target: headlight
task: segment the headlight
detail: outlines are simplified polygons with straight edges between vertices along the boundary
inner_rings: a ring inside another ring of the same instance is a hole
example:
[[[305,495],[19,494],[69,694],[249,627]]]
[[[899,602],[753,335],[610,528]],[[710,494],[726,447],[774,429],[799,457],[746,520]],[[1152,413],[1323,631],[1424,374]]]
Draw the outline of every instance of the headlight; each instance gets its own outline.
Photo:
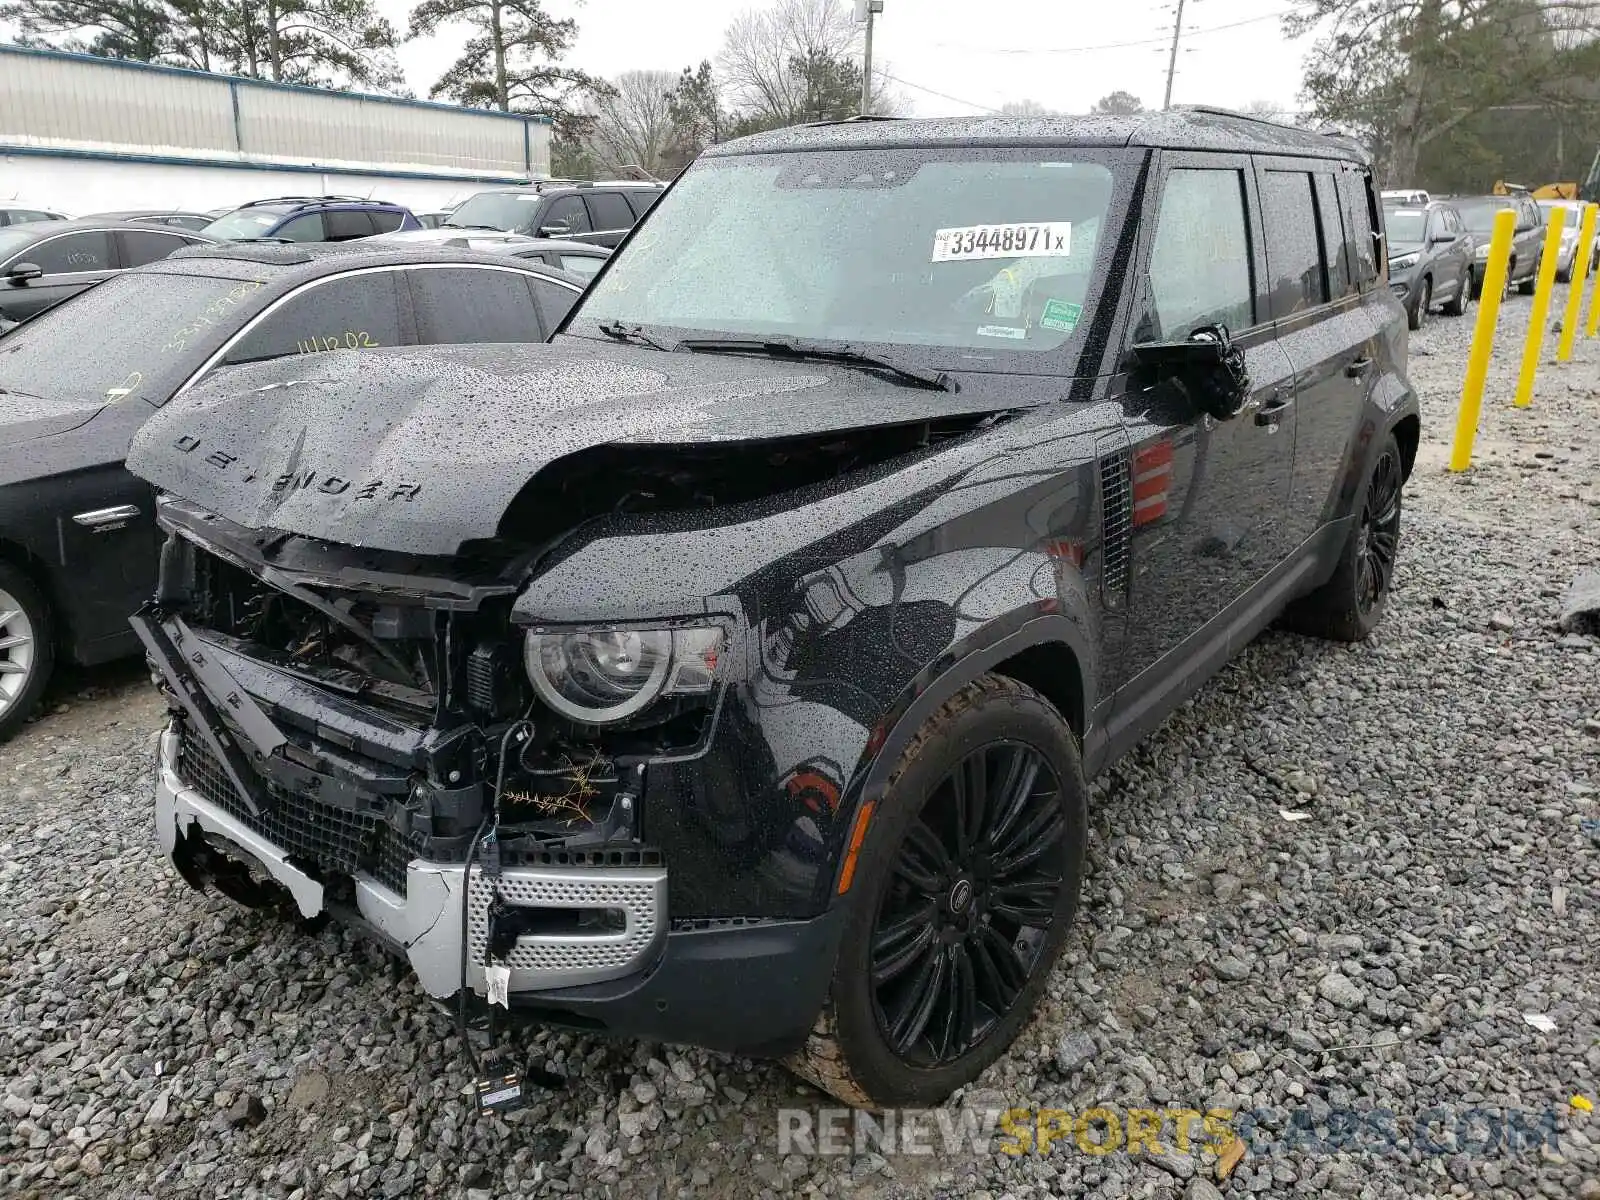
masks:
[[[1490,245],[1486,243],[1477,246],[1475,253],[1476,258],[1481,259],[1487,259],[1490,252]]]
[[[1391,270],[1402,270],[1415,266],[1420,258],[1420,253],[1410,253],[1391,258],[1389,265]]]
[[[527,674],[538,696],[557,713],[584,724],[609,724],[638,715],[662,696],[707,694],[713,686],[722,639],[721,629],[700,627],[672,630],[617,629],[529,632],[524,653]]]

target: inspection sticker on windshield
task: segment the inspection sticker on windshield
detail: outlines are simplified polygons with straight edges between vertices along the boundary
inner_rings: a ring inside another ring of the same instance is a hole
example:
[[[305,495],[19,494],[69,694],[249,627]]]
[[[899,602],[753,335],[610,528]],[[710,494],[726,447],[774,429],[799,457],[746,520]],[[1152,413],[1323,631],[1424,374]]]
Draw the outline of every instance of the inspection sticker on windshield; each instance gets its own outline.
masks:
[[[1081,318],[1082,310],[1080,305],[1050,298],[1046,303],[1039,324],[1044,328],[1069,333],[1075,329]]]
[[[930,261],[934,263],[960,260],[1047,256],[1071,256],[1071,222],[1044,222],[970,226],[936,230]]]

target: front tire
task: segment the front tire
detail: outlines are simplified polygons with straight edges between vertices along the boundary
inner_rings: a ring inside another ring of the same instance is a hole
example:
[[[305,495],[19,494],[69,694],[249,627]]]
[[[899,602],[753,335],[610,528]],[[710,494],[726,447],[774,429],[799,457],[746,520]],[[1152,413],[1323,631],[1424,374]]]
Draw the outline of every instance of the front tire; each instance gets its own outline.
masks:
[[[53,667],[53,633],[49,607],[40,591],[28,576],[9,563],[0,562],[0,740],[10,737],[33,713],[49,680]]]
[[[1456,291],[1452,299],[1443,306],[1443,311],[1446,315],[1457,317],[1465,315],[1473,294],[1473,275],[1470,267],[1464,271],[1462,276],[1458,282]]]
[[[1323,586],[1294,603],[1286,613],[1286,624],[1297,632],[1339,641],[1358,642],[1366,639],[1380,622],[1391,590],[1399,540],[1404,469],[1396,437],[1389,433],[1368,476],[1356,517],[1333,575]]]
[[[1430,278],[1424,278],[1417,299],[1407,313],[1409,330],[1419,331],[1426,322],[1427,314],[1432,301],[1432,284]]]
[[[807,1042],[785,1062],[797,1074],[849,1104],[869,1108],[938,1102],[977,1076],[1007,1049],[1026,1023],[1060,953],[1077,906],[1087,825],[1086,792],[1076,737],[1058,712],[1037,692],[1008,678],[990,674],[963,688],[934,714],[908,746],[885,787],[859,857],[844,935],[827,999]]]

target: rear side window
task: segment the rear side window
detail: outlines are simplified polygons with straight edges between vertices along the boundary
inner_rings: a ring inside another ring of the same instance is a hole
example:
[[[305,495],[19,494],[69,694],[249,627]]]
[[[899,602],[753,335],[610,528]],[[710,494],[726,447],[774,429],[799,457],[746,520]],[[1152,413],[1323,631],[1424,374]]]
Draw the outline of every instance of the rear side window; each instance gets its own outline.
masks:
[[[628,202],[637,216],[642,217],[662,194],[660,190],[635,190],[624,193]]]
[[[542,340],[545,336],[522,272],[482,268],[449,268],[408,270],[415,307],[419,344],[461,344],[483,342],[525,342]]]
[[[1328,294],[1310,173],[1268,170],[1261,177],[1262,201],[1271,299],[1274,316],[1283,317],[1327,302]]]
[[[1366,287],[1378,279],[1376,231],[1382,227],[1378,221],[1375,195],[1370,174],[1364,171],[1359,173],[1347,172],[1342,175],[1346,191],[1344,213],[1346,219],[1349,254],[1353,273],[1358,287]]]
[[[631,227],[635,219],[632,211],[619,193],[602,192],[590,194],[586,197],[594,228],[603,231],[625,230]]]
[[[1150,262],[1149,279],[1153,304],[1153,336],[1177,340],[1206,324],[1222,324],[1235,331],[1255,324],[1250,250],[1242,173],[1234,169],[1175,169],[1168,175],[1159,210],[1156,236]]]
[[[395,271],[380,271],[342,277],[308,287],[287,299],[228,352],[227,363],[248,362],[295,354],[310,354],[340,349],[356,350],[400,344],[401,338]]]
[[[529,277],[529,284],[535,296],[546,330],[552,332],[573,306],[581,294],[577,291],[538,276]]]
[[[57,215],[36,210],[12,210],[11,219],[13,223],[25,223],[41,221],[50,221],[63,219]]]
[[[105,232],[85,232],[54,238],[42,243],[27,252],[26,261],[31,261],[47,274],[89,272],[109,270],[112,262],[110,234]]]
[[[1331,174],[1319,172],[1314,175],[1315,182],[1318,222],[1324,261],[1327,271],[1330,298],[1336,300],[1355,293],[1357,289],[1350,267],[1348,240],[1338,199],[1335,177]]]
[[[165,258],[177,250],[189,244],[188,240],[173,234],[151,231],[123,231],[117,234],[122,246],[122,266],[127,267],[136,267]]]
[[[379,233],[395,232],[400,229],[405,220],[403,214],[397,211],[389,210],[376,210],[368,214],[374,225]]]
[[[336,210],[322,213],[325,236],[326,240],[333,242],[352,240],[373,235],[375,228],[371,217],[366,211],[346,210]]]
[[[540,232],[545,236],[568,236],[592,232],[592,226],[581,198],[574,194],[555,199],[541,219]]]

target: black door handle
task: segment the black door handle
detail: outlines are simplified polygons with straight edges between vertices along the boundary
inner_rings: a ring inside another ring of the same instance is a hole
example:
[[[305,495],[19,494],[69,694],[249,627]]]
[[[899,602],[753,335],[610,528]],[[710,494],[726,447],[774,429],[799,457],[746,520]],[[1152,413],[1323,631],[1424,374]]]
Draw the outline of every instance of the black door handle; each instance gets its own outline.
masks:
[[[1254,417],[1254,423],[1258,426],[1273,426],[1279,423],[1286,413],[1292,407],[1293,398],[1280,391],[1275,393],[1267,405],[1258,410]]]
[[[1353,361],[1346,366],[1345,371],[1346,377],[1354,379],[1363,378],[1369,371],[1373,364],[1373,358],[1364,356]]]

